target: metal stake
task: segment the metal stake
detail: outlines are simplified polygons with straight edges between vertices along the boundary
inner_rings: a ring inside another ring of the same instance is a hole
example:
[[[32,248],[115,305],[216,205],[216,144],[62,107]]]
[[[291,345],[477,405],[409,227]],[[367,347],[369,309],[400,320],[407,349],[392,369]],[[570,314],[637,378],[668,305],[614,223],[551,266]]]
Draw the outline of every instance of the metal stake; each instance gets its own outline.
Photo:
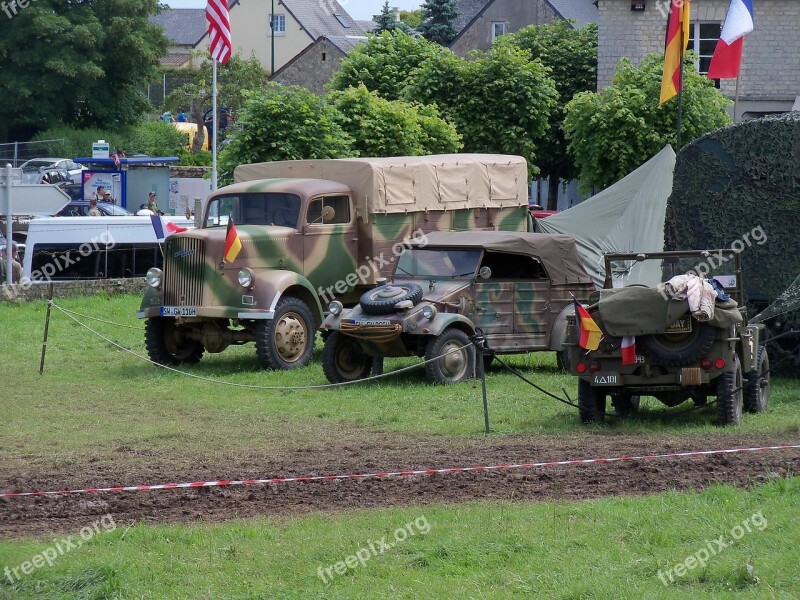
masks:
[[[41,355],[39,372],[41,376],[44,370],[45,356],[48,337],[50,317],[52,304],[53,290],[53,283],[49,282],[49,288],[48,301],[46,315]]]

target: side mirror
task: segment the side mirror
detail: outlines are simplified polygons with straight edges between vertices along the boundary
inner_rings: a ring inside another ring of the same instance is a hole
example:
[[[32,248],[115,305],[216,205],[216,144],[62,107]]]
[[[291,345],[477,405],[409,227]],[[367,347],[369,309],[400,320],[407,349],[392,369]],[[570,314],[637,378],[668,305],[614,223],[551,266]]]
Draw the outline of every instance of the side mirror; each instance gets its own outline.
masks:
[[[478,273],[479,278],[484,280],[488,279],[492,276],[492,272],[490,268],[486,266],[482,266],[484,267],[481,267]]]

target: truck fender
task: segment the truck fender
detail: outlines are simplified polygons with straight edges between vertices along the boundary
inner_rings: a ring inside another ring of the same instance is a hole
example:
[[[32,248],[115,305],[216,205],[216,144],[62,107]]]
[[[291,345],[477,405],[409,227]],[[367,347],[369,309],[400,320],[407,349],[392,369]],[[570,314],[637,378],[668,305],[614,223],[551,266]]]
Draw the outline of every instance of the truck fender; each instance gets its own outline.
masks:
[[[287,271],[267,270],[263,271],[255,271],[255,281],[253,290],[257,305],[261,310],[257,313],[241,312],[238,318],[253,319],[272,319],[279,301],[285,296],[294,296],[304,301],[314,314],[317,324],[321,323],[323,314],[318,295],[309,281],[303,276],[295,272]]]
[[[562,346],[567,338],[567,316],[574,316],[575,312],[574,304],[571,303],[563,308],[554,321],[549,340],[548,349],[551,350],[558,351],[562,350]]]
[[[472,321],[463,315],[455,313],[440,313],[429,327],[429,335],[436,336],[440,335],[444,330],[456,324],[461,329],[462,329],[470,336],[474,335],[475,331],[475,327]]]

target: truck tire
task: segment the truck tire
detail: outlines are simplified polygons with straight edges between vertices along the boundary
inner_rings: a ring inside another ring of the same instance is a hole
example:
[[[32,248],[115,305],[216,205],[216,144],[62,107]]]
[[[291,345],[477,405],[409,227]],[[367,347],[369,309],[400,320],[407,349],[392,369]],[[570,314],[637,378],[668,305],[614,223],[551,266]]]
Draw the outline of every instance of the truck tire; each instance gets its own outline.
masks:
[[[475,366],[475,352],[467,335],[462,331],[451,327],[429,341],[425,354],[426,363],[425,368],[426,375],[432,383],[447,384],[457,383],[473,377]],[[436,360],[431,360],[437,357],[441,357]]]
[[[692,319],[693,325],[692,332],[684,334],[662,334],[641,336],[642,345],[650,355],[660,363],[667,366],[683,366],[698,362],[708,351],[714,342],[716,335],[716,330],[707,323],[702,323]]]
[[[603,388],[593,387],[585,380],[579,378],[578,385],[578,398],[579,416],[582,424],[588,424],[605,421],[606,405],[606,393]]]
[[[273,319],[257,321],[255,332],[256,353],[263,369],[289,370],[305,366],[310,362],[314,346],[315,334],[315,322],[310,308],[302,300],[292,297],[284,297],[278,302]]]
[[[185,338],[184,329],[176,324],[174,319],[159,317],[147,318],[145,326],[145,343],[149,358],[154,362],[161,365],[169,365],[192,364],[199,362],[204,352],[204,346],[198,342]]]
[[[390,284],[377,287],[363,294],[360,299],[360,305],[362,309],[366,314],[375,315],[385,315],[395,312],[395,305],[400,302],[411,300],[414,306],[421,301],[423,294],[422,288],[418,285],[413,283],[403,283],[401,284]]]
[[[769,359],[766,348],[761,345],[758,349],[756,370],[748,372],[745,377],[744,388],[743,407],[745,411],[752,413],[758,413],[765,412],[768,405],[770,385],[770,372]]]
[[[718,379],[716,392],[718,420],[720,425],[739,425],[741,421],[743,405],[743,381],[741,365],[738,356],[734,355],[734,362],[731,370],[724,372]]]
[[[327,338],[323,347],[322,360],[324,374],[330,383],[341,383],[363,379],[369,376],[373,365],[373,358],[364,353],[358,341],[335,330]]]

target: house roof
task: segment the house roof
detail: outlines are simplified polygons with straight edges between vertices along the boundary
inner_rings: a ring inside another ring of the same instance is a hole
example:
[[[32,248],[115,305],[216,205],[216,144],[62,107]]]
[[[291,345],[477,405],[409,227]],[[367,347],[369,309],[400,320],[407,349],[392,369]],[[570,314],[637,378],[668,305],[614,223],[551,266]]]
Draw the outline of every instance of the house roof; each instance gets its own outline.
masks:
[[[460,33],[490,4],[495,0],[458,0],[457,5],[458,17],[453,21],[454,28]]]
[[[164,30],[165,35],[175,46],[195,46],[201,38],[207,34],[207,24],[205,16],[205,9],[177,9],[165,8],[160,14],[149,17],[150,22],[161,26]]]
[[[313,40],[323,37],[330,38],[336,36],[364,35],[364,30],[344,9],[337,0],[281,0],[287,11],[291,13]]]
[[[598,11],[594,0],[545,0],[564,20],[576,20],[575,26],[579,28],[590,22],[596,22]],[[453,23],[458,33],[458,37],[487,9],[497,0],[458,0],[457,4],[458,16]]]
[[[321,36],[309,45],[274,73],[270,78],[274,80],[284,73],[290,67],[318,45],[324,41],[328,41],[335,46],[346,56],[358,45],[367,41],[366,36],[330,36],[332,37]]]

